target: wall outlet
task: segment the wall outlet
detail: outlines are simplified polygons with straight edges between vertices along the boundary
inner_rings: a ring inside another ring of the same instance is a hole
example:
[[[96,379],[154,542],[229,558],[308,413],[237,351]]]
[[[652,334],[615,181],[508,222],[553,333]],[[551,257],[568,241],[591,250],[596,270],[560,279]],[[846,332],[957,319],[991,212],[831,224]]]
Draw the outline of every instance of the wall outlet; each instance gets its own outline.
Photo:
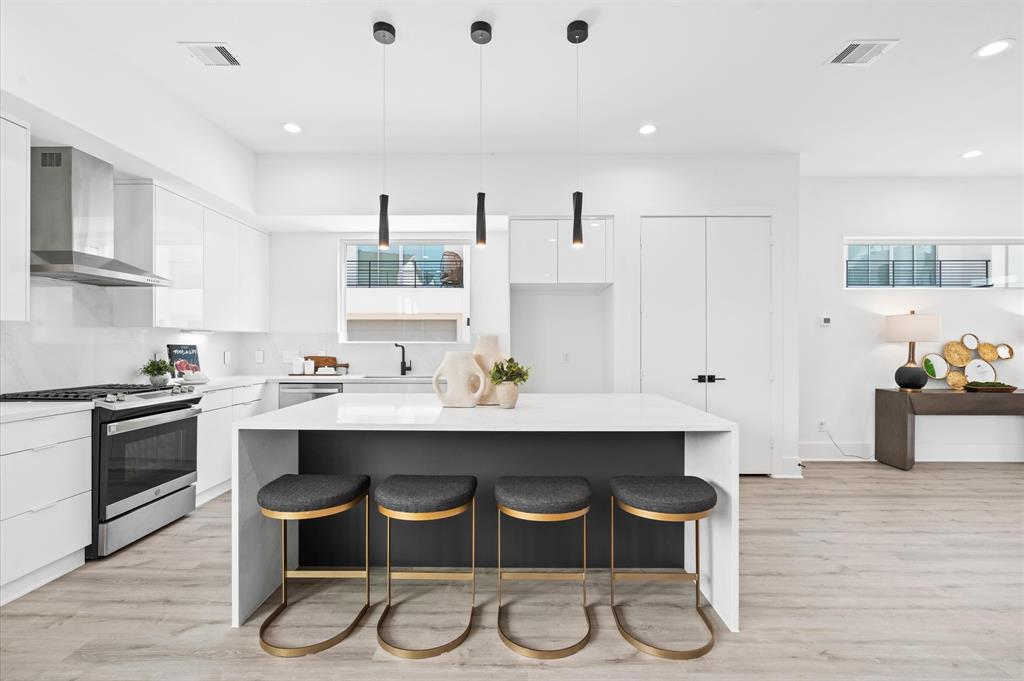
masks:
[[[562,363],[565,364],[569,364],[570,362],[570,355],[567,351],[562,354]]]
[[[818,432],[827,432],[827,429],[826,422],[822,420],[821,420],[819,421],[818,422]]]
[[[227,350],[225,350],[223,354],[223,364],[228,366],[231,362],[231,351]]]
[[[265,355],[263,350],[255,350],[255,364],[263,364],[265,360]]]

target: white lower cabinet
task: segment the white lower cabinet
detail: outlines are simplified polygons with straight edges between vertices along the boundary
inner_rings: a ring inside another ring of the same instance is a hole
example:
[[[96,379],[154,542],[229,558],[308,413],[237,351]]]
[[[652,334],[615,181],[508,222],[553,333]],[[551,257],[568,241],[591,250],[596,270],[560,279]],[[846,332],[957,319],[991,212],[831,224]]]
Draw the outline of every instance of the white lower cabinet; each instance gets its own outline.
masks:
[[[0,459],[0,604],[7,603],[84,563],[84,548],[91,543],[91,506],[92,456],[89,411],[82,412],[10,422],[0,426],[0,439],[3,443]]]
[[[201,504],[220,493],[216,488],[231,480],[231,468],[232,424],[236,421],[258,414],[263,410],[264,403],[263,398],[264,384],[249,385],[206,392],[200,404],[203,410],[199,417],[197,439],[197,482],[196,487],[197,503]]]

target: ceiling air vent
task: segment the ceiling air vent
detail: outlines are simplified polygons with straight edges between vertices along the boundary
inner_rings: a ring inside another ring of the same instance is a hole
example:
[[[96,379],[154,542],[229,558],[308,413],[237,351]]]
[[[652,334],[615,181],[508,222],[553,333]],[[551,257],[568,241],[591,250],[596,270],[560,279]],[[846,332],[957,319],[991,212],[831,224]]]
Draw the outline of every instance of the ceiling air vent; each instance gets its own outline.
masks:
[[[236,57],[230,52],[226,43],[214,42],[179,42],[178,44],[184,47],[197,59],[206,66],[239,66],[240,64]]]
[[[871,64],[886,52],[899,41],[892,39],[884,40],[859,40],[851,41],[847,44],[830,60],[831,64],[853,65],[864,66]]]

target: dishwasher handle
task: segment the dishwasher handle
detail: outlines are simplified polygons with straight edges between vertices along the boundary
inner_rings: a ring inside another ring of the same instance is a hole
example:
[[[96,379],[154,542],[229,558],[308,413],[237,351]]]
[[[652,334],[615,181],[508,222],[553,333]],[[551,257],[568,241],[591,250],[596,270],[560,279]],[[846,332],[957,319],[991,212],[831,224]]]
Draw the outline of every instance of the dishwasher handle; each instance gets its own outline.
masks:
[[[337,394],[341,392],[341,388],[328,389],[330,388],[300,389],[279,388],[279,392],[283,394]]]

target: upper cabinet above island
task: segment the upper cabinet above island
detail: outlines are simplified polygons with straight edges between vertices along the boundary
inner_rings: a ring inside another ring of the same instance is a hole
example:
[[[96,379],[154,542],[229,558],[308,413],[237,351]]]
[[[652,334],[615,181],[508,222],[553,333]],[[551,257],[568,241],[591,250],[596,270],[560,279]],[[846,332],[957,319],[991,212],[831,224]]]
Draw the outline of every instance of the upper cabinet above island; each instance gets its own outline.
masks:
[[[510,220],[510,283],[514,285],[561,285],[565,284],[605,286],[613,281],[611,258],[612,230],[611,219],[593,218],[583,220],[584,244],[578,247],[572,245],[572,219],[541,219],[525,218]]]

